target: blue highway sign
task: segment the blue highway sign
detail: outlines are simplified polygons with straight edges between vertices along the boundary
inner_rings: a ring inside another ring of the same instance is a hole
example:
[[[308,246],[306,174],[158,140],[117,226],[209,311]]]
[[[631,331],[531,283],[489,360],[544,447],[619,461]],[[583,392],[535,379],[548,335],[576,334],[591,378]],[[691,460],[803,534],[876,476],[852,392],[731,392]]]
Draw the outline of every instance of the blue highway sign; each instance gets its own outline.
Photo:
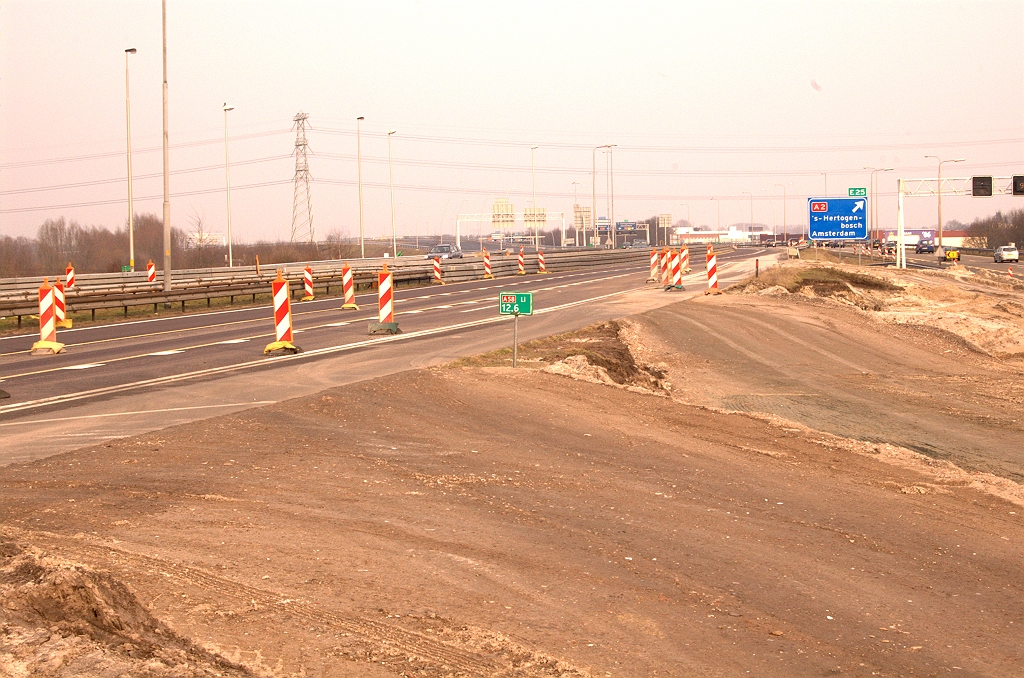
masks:
[[[809,222],[809,239],[814,240],[862,240],[867,238],[867,198],[836,198],[808,198]]]

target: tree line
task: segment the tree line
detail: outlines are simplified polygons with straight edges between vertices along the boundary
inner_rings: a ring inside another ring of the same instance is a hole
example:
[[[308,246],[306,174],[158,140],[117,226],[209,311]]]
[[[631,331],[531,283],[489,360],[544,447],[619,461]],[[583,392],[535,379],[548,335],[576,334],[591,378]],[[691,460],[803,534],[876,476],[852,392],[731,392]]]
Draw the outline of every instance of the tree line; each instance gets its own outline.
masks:
[[[1024,246],[1024,209],[1014,209],[1005,214],[999,210],[995,215],[981,219],[976,219],[967,229],[969,237],[965,244],[972,246],[994,248],[1014,243],[1019,248]]]
[[[0,278],[63,274],[67,264],[72,261],[77,273],[106,273],[119,272],[129,264],[129,238],[127,226],[113,230],[103,226],[87,226],[62,218],[46,220],[37,230],[35,238],[0,236]],[[320,243],[267,242],[233,244],[233,261],[236,266],[254,265],[258,254],[261,264],[268,264],[354,257],[358,255],[359,246],[345,241],[336,233]],[[228,262],[228,248],[224,245],[205,243],[203,237],[193,238],[191,243],[184,229],[171,227],[172,264],[175,269],[225,267]],[[134,246],[136,271],[144,270],[148,260],[152,259],[160,269],[163,264],[163,220],[154,214],[137,214],[134,218]],[[203,236],[201,219],[193,219],[193,235]]]

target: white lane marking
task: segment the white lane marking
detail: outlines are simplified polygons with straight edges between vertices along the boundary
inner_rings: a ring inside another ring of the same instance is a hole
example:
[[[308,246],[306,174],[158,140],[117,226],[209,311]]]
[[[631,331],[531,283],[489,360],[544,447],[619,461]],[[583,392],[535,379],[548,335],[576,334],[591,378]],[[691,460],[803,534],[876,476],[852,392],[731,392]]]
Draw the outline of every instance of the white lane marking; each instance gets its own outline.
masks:
[[[510,320],[512,316],[497,315],[482,319],[395,335],[373,338],[345,344],[310,350],[302,353],[261,358],[240,363],[173,375],[168,375],[140,381],[98,388],[80,392],[43,398],[0,407],[0,413],[20,411],[61,403],[71,402],[112,393],[119,393],[152,386],[179,382],[206,376],[233,372],[256,367],[263,367],[277,363],[308,359],[312,357],[350,351],[360,348],[430,336],[443,333]],[[537,310],[533,315],[540,315],[616,297],[646,288],[641,287],[623,290]]]
[[[415,314],[422,313],[424,309],[419,309],[417,310],[412,310],[399,312],[399,314]]]
[[[325,327],[341,327],[350,324],[350,321],[345,321],[343,322],[339,322],[326,324]]]
[[[440,305],[438,306],[432,308],[434,309],[445,309],[452,308],[452,305]]]
[[[160,351],[147,354],[149,356],[166,356],[183,353],[183,350],[166,350],[164,351]]]
[[[218,404],[214,405],[192,406],[151,410],[107,413],[35,420],[0,423],[0,427],[6,427],[30,424],[51,423],[55,422],[126,416],[206,409],[216,408],[239,407],[254,405],[261,405],[274,404],[278,401],[252,401],[254,402]],[[61,434],[65,436],[76,435],[88,436],[92,434]]]
[[[59,369],[66,370],[81,370],[99,367],[105,365],[101,363],[90,363],[88,364],[82,364],[70,366],[63,367]]]
[[[492,308],[488,306],[479,306],[481,307],[477,307],[464,310],[460,311],[460,313],[466,313],[490,309],[488,308]]]
[[[236,344],[245,343],[249,341],[249,339],[232,339],[218,342],[216,343],[219,345],[223,345]]]

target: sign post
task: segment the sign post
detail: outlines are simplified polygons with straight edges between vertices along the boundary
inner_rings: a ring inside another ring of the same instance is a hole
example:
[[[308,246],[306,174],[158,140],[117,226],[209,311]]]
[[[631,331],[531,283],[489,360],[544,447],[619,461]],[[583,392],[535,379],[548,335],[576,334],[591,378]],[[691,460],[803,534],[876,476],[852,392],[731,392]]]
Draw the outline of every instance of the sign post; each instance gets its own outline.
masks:
[[[518,317],[521,315],[532,315],[533,309],[533,293],[507,292],[500,292],[499,297],[499,315],[511,315],[514,317],[513,332],[513,368],[517,367],[518,339]]]

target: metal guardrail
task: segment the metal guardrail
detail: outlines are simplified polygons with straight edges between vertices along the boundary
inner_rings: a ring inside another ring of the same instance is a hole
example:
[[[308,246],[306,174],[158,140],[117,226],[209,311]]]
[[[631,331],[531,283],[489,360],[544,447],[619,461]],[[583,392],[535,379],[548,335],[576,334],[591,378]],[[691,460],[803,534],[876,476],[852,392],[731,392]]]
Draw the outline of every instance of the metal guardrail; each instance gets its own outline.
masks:
[[[124,308],[126,316],[130,307],[147,305],[180,304],[183,311],[186,302],[206,300],[209,307],[212,299],[251,296],[254,302],[257,295],[270,293],[270,283],[276,276],[277,268],[286,271],[293,294],[303,292],[302,273],[306,263],[263,265],[258,275],[255,266],[230,269],[208,269],[173,271],[171,292],[164,292],[161,279],[151,284],[147,281],[145,272],[77,275],[75,287],[65,291],[67,313],[91,311],[94,319],[97,309]],[[422,257],[358,259],[351,266],[355,288],[370,288],[376,284],[376,273],[385,262],[393,273],[396,286],[428,283],[432,277],[432,262]],[[648,261],[649,251],[638,250],[600,250],[545,253],[546,267],[551,272],[594,267],[611,263]],[[44,277],[0,279],[0,316],[17,316],[19,327],[24,317],[38,313],[38,289]],[[442,271],[445,282],[463,282],[481,279],[484,273],[482,257],[468,257],[461,260],[444,260]],[[330,288],[341,288],[344,261],[310,262],[314,279],[314,288],[330,293]],[[517,256],[498,252],[491,256],[492,273],[497,277],[514,275],[518,267]],[[537,273],[536,255],[527,255],[527,273]]]

